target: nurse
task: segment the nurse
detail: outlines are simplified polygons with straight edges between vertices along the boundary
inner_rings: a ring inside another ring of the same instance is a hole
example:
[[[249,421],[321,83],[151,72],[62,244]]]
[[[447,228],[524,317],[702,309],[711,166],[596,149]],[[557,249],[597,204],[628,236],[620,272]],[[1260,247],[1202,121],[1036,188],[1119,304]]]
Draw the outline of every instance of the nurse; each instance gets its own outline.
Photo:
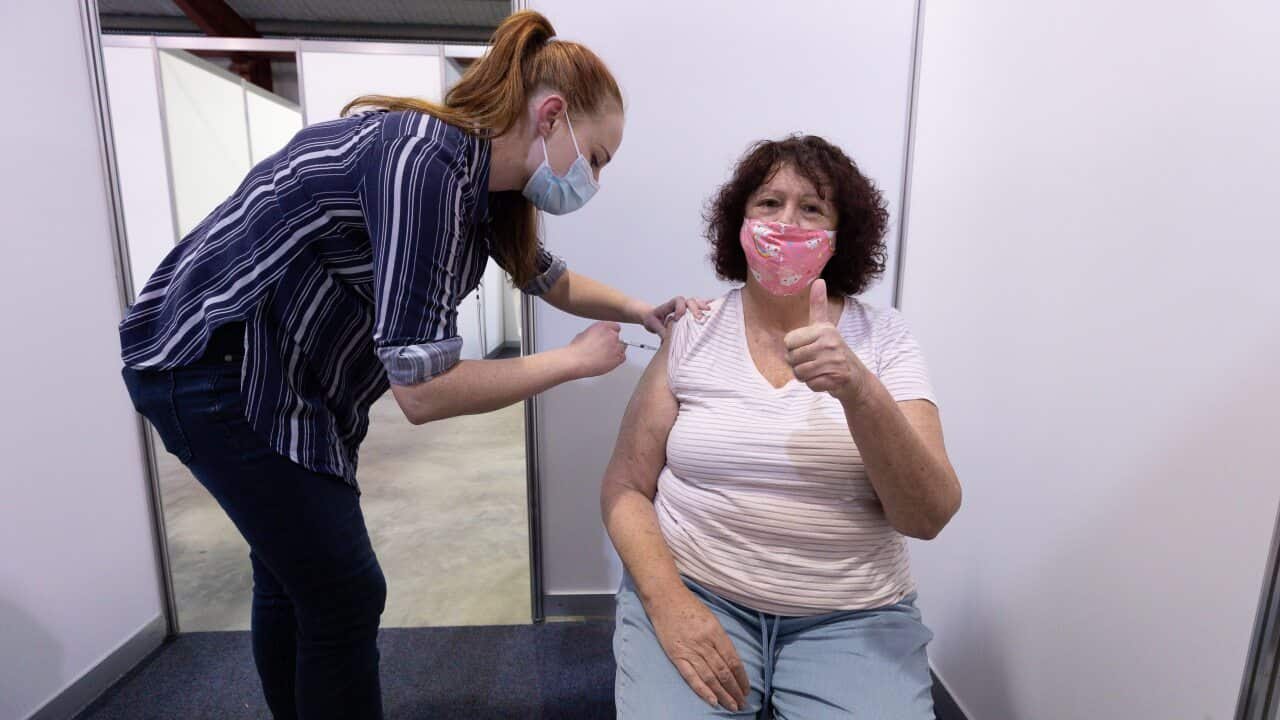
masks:
[[[304,129],[279,152],[255,166],[234,193],[174,248],[143,289],[121,325],[125,379],[136,407],[154,424],[167,449],[184,463],[229,516],[251,547],[253,651],[267,702],[276,720],[382,717],[376,636],[387,589],[362,516],[356,482],[357,452],[368,426],[368,408],[389,389],[412,423],[496,410],[568,381],[607,373],[625,360],[617,322],[636,323],[662,335],[666,320],[686,311],[683,297],[654,306],[570,270],[537,241],[538,212],[569,213],[588,203],[623,137],[621,90],[600,58],[581,44],[559,41],[546,17],[525,11],[512,16],[494,33],[491,50],[449,92],[443,104],[383,96],[361,97],[350,106],[364,111]],[[522,288],[566,312],[597,321],[566,347],[516,359],[461,361],[456,307],[476,286],[491,259]]]

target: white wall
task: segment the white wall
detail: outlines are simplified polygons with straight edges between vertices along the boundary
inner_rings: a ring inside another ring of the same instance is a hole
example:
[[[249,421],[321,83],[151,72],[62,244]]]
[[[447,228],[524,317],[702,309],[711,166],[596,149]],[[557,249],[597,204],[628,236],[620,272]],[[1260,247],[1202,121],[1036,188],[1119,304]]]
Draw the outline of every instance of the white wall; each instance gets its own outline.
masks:
[[[485,353],[491,353],[498,349],[505,341],[503,317],[503,308],[505,301],[503,279],[504,273],[495,262],[490,262],[487,266],[482,280],[483,284],[481,290],[483,298]]]
[[[519,344],[521,340],[521,304],[523,295],[516,289],[512,285],[509,277],[504,274],[502,287],[505,300],[502,307],[502,320],[503,338],[505,343]]]
[[[0,418],[0,452],[6,461],[0,482],[0,684],[0,720],[23,719],[160,616],[161,604],[137,425],[122,382],[116,328],[120,315],[103,170],[100,164],[89,75],[76,3],[6,3],[0,11],[0,83],[30,111],[0,115],[0,148],[11,171],[0,180],[0,211],[6,219],[5,262],[0,264],[0,333],[6,339],[0,367],[6,380],[4,410]]]
[[[626,136],[613,164],[603,172],[601,191],[584,210],[560,218],[546,217],[547,243],[575,269],[656,303],[676,294],[712,296],[725,292],[708,263],[701,216],[706,199],[729,177],[731,167],[751,142],[799,131],[821,134],[845,149],[884,192],[895,220],[901,179],[912,45],[913,3],[835,0],[699,2],[667,0],[622,4],[577,0],[536,0],[527,4],[547,14],[563,38],[584,41],[612,67],[627,100]],[[544,394],[539,405],[545,586],[549,593],[610,593],[617,589],[621,567],[602,528],[598,506],[598,485],[615,440],[619,417],[650,354],[633,348],[629,362],[607,377],[565,385]],[[566,345],[587,323],[538,303],[536,321],[538,350]],[[867,293],[872,303],[889,304],[893,292],[888,280]],[[646,341],[645,331],[631,327],[623,337]]]
[[[244,85],[249,142],[253,165],[282,149],[303,126],[301,109],[255,86],[245,83]]]
[[[430,55],[378,53],[373,45],[369,51],[364,53],[304,50],[302,54],[302,80],[306,119],[309,124],[338,118],[342,107],[360,95],[371,94],[405,95],[437,101],[441,99],[443,78],[442,57]]]
[[[179,236],[184,236],[235,191],[251,167],[249,136],[246,126],[245,94],[239,78],[219,71],[217,67],[183,51],[161,50],[159,56],[165,121]]]
[[[113,132],[134,287],[138,292],[175,244],[175,228],[170,199],[169,181],[166,163],[154,53],[152,48],[104,47],[103,51],[110,103],[113,110]]]
[[[931,362],[949,446],[965,488],[965,507],[938,540],[912,548],[923,612],[938,635],[931,652],[938,671],[976,720],[1098,718],[1231,718],[1236,701],[1280,488],[1275,462],[1276,430],[1280,425],[1280,286],[1275,282],[1280,221],[1280,44],[1274,42],[1280,7],[1273,2],[1083,2],[1070,5],[960,0],[927,3],[903,304]]]

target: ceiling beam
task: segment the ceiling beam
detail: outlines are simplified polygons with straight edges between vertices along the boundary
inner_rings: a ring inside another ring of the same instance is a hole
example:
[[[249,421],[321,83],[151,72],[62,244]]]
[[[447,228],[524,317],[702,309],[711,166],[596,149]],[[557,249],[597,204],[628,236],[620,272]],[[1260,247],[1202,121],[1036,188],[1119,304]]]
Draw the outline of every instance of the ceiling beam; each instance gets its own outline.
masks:
[[[255,29],[264,36],[312,39],[433,42],[459,42],[482,43],[488,40],[496,27],[490,26],[442,25],[403,23],[393,24],[259,19],[253,22]],[[158,34],[181,34],[196,33],[200,30],[185,16],[124,15],[104,13],[100,18],[104,32]]]
[[[296,58],[295,53],[283,51],[250,51],[203,49],[194,49],[185,51],[203,58],[229,58],[243,56],[255,57],[268,60],[294,62]]]
[[[252,24],[243,18],[223,0],[173,0],[174,4],[204,32],[211,37],[262,37]]]
[[[206,34],[212,37],[244,37],[257,38],[261,36],[252,23],[242,17],[223,0],[173,0],[175,5]],[[273,87],[271,66],[268,58],[245,53],[231,53],[230,70],[246,80],[272,93]]]

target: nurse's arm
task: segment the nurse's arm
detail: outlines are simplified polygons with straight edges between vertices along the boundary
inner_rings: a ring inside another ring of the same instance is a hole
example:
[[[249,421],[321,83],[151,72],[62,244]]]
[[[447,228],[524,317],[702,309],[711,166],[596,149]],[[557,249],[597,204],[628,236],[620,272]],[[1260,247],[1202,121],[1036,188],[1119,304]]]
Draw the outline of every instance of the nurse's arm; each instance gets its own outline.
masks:
[[[595,323],[565,347],[521,357],[495,360],[463,360],[425,382],[398,384],[392,379],[392,393],[408,420],[416,425],[451,417],[489,412],[517,403],[564,382],[601,375],[614,369],[625,360],[625,347],[619,339],[619,326],[612,323]]]
[[[693,298],[675,297],[657,306],[629,296],[613,287],[589,277],[566,269],[559,279],[541,296],[551,305],[565,312],[584,318],[642,325],[651,332],[660,336],[665,335],[669,315],[671,323],[678,319],[688,310],[693,311],[700,320],[707,311],[708,303]]]

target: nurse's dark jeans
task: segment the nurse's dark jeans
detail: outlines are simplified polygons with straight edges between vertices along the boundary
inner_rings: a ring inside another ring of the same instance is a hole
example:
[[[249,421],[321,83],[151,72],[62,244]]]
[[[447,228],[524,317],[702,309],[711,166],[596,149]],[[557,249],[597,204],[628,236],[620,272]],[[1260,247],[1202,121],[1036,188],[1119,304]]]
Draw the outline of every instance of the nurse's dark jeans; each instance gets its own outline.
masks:
[[[253,575],[252,633],[254,657],[268,704],[276,720],[355,719],[382,718],[376,635],[386,596],[385,579],[372,548],[354,488],[335,476],[311,472],[276,452],[245,420],[240,390],[242,351],[234,340],[213,348],[197,364],[164,372],[124,370],[125,380],[137,409],[153,423],[167,450],[179,458],[217,501],[249,544]]]

